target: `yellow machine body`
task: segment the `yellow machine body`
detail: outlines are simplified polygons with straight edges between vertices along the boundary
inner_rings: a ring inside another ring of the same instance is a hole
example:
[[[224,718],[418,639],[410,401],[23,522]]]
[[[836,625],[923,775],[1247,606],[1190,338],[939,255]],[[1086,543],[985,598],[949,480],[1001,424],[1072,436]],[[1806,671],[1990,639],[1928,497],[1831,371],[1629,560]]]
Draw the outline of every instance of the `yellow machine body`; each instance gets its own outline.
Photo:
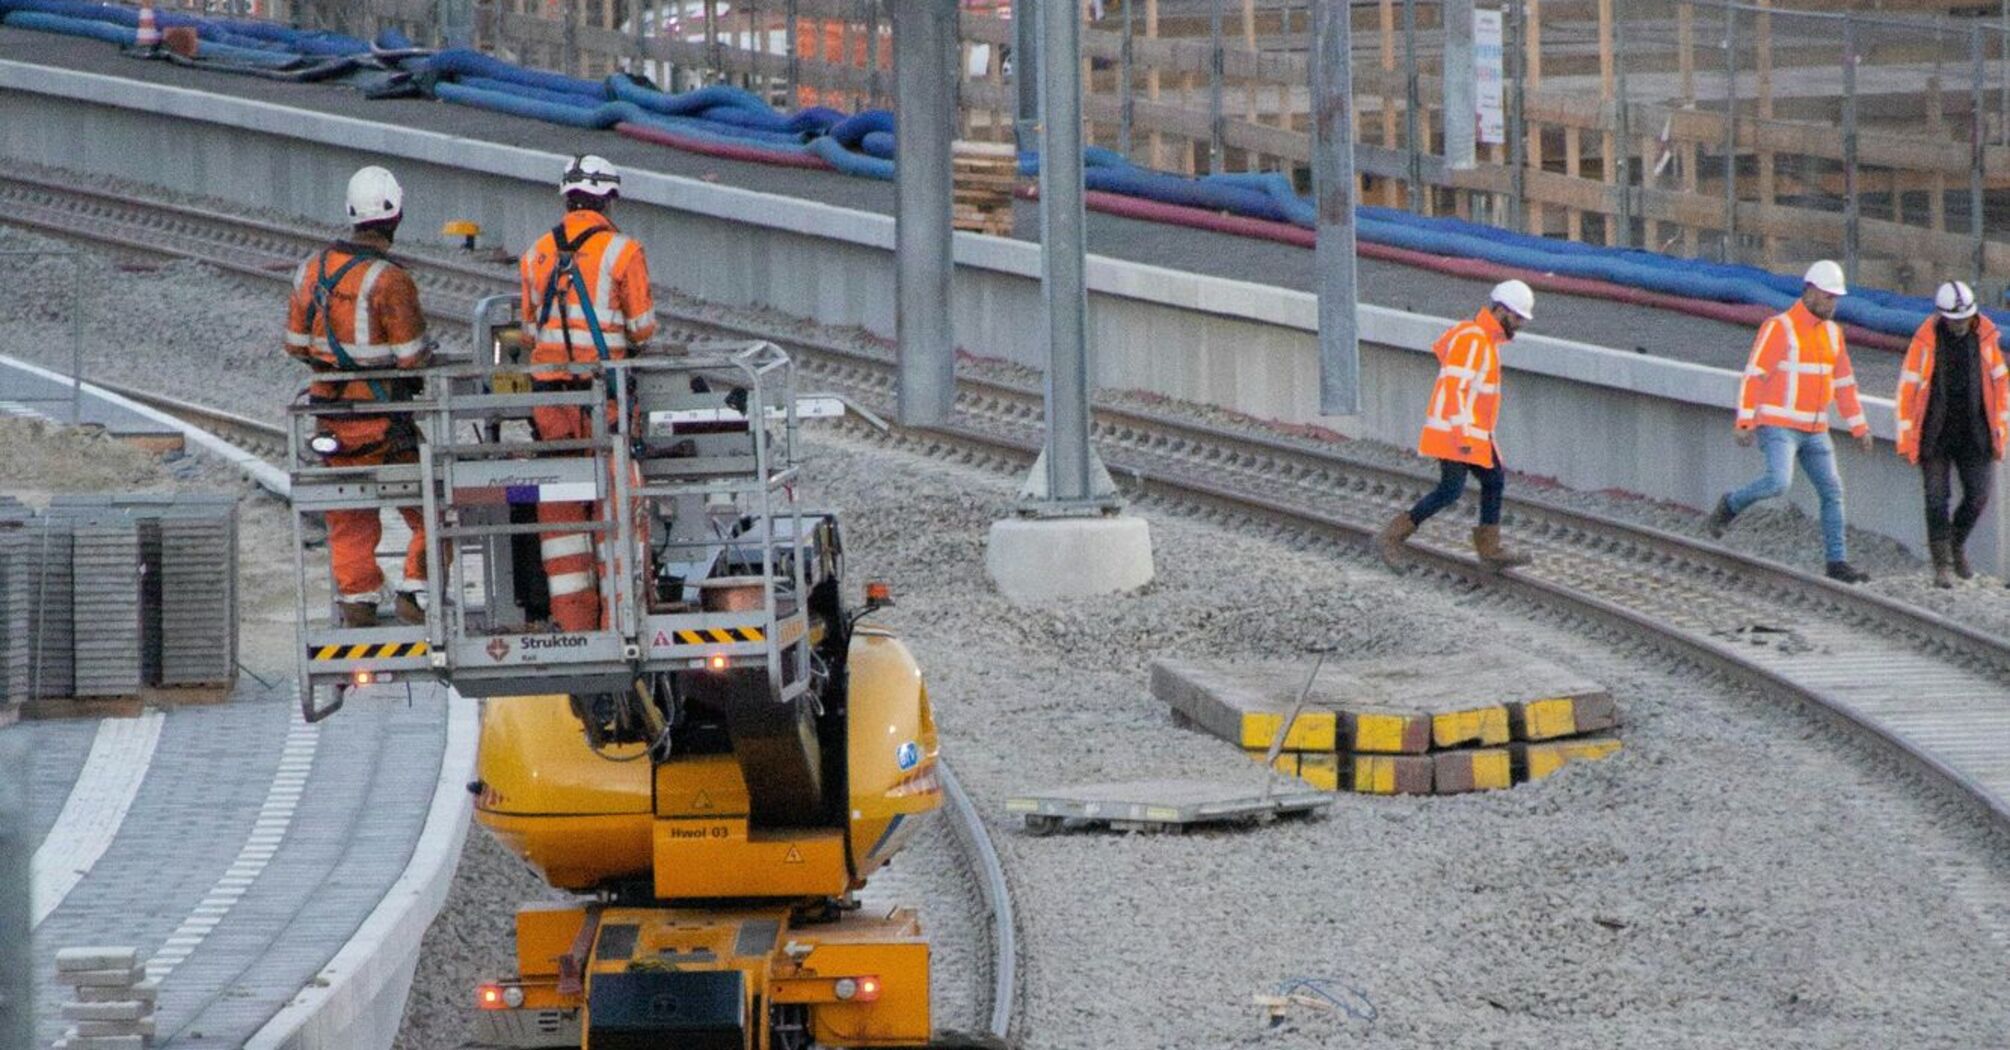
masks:
[[[732,754],[683,755],[653,766],[638,743],[595,753],[585,742],[566,696],[495,697],[482,702],[476,819],[557,887],[581,892],[618,880],[652,877],[658,899],[837,897],[859,885],[899,850],[915,829],[917,817],[940,806],[937,733],[918,668],[905,645],[887,631],[860,627],[850,641],[848,663],[848,828],[753,829],[748,822],[748,792],[740,764]]]

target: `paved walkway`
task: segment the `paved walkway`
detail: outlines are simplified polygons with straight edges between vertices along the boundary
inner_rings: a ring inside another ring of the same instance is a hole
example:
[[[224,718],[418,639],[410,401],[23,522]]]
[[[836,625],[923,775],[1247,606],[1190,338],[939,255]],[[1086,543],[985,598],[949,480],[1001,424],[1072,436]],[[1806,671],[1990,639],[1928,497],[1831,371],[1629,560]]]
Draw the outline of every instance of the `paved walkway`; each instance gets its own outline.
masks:
[[[39,1036],[45,1043],[61,1035],[60,994],[50,977],[58,948],[88,944],[135,945],[161,986],[158,1046],[238,1047],[302,989],[354,933],[411,859],[437,783],[446,734],[446,702],[436,685],[379,687],[351,699],[339,715],[311,727],[301,722],[291,681],[266,687],[247,679],[229,702],[128,719],[28,722],[4,731],[28,735],[34,758],[37,914],[47,913],[34,930]]]

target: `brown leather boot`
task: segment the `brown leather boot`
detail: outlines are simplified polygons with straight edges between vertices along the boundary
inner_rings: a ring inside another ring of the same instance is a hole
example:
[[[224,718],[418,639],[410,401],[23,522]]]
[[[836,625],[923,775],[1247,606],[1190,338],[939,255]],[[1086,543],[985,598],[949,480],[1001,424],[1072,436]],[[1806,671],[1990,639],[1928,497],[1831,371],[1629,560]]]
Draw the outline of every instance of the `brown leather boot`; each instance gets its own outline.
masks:
[[[1949,541],[1950,565],[1955,576],[1964,581],[1973,579],[1974,573],[1965,553],[1966,533],[1957,533],[1955,537]]]
[[[418,601],[415,592],[401,591],[395,596],[394,613],[400,623],[411,626],[424,625],[426,621],[425,611]]]
[[[1381,558],[1388,567],[1397,571],[1401,571],[1404,545],[1417,529],[1407,510],[1399,512],[1381,529],[1376,538],[1376,545]]]
[[[342,628],[371,628],[379,625],[378,607],[374,601],[345,601],[336,603]]]
[[[1495,573],[1507,568],[1530,564],[1531,558],[1519,552],[1505,549],[1501,545],[1500,529],[1499,525],[1484,525],[1474,528],[1472,535],[1473,546],[1483,567]]]
[[[1930,553],[1933,566],[1933,583],[1936,588],[1951,589],[1955,586],[1952,560],[1951,545],[1949,541],[1939,540],[1929,542]]]

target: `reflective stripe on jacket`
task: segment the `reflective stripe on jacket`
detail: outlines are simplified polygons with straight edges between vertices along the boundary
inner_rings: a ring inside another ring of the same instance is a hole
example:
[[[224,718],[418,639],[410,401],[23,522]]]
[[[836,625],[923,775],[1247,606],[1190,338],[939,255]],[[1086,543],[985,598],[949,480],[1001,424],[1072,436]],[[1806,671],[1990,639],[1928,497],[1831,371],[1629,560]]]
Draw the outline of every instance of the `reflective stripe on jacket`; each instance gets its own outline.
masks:
[[[425,325],[416,284],[401,266],[356,245],[340,241],[302,263],[294,275],[285,340],[287,354],[313,363],[319,371],[349,370],[336,351],[337,344],[358,370],[424,367],[428,358]],[[376,400],[370,384],[362,381],[322,381],[314,384],[310,393],[318,399],[351,401]],[[325,308],[316,304],[316,286],[323,277],[332,277],[342,273],[326,297]]]
[[[1736,427],[1778,426],[1809,432],[1828,430],[1827,407],[1832,399],[1843,415],[1843,425],[1859,437],[1869,430],[1861,405],[1841,326],[1817,318],[1799,301],[1787,311],[1769,318],[1759,329],[1741,382]]]
[[[1938,341],[1936,316],[1929,316],[1916,332],[1907,352],[1894,400],[1898,452],[1914,463],[1919,460],[1921,433],[1930,400]],[[1988,317],[1977,315],[1977,341],[1982,360],[1978,372],[1982,385],[1984,407],[1989,421],[1992,454],[1999,460],[2005,456],[2006,442],[2010,442],[2010,372],[2002,354],[1999,329]]]
[[[568,239],[577,243],[589,231],[605,231],[586,238],[573,256],[610,359],[618,360],[647,345],[657,329],[646,258],[640,243],[616,230],[604,214],[584,209],[567,213],[561,227]],[[520,259],[521,307],[524,330],[535,335],[532,364],[590,363],[599,359],[590,323],[580,304],[580,291],[561,273],[549,311],[543,301],[560,261],[560,246],[552,232],[545,233]],[[565,372],[534,372],[539,379],[562,379]]]
[[[1499,412],[1500,360],[1498,346],[1506,337],[1498,319],[1484,309],[1474,319],[1457,324],[1441,336],[1432,348],[1440,364],[1418,445],[1420,455],[1490,468],[1495,462],[1493,431]]]

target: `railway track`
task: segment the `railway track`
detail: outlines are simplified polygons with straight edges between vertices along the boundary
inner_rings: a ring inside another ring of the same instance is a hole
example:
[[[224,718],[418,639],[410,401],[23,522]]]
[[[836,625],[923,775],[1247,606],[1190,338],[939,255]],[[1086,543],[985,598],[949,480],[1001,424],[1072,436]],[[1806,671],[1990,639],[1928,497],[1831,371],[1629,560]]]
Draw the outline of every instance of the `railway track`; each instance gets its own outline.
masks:
[[[1535,604],[1618,629],[1775,695],[1800,700],[1846,729],[1879,740],[1999,824],[2010,827],[2010,646],[1923,609],[1699,540],[1520,496],[1508,500],[1508,527],[1536,564],[1500,575],[1485,573],[1464,550],[1463,526],[1443,519],[1427,524],[1413,543],[1415,565],[1437,576],[1501,590]],[[1172,512],[1210,514],[1352,543],[1361,542],[1435,480],[1351,457],[1342,450],[1196,422],[1167,414],[1102,404],[1095,413],[1095,440],[1111,470],[1137,487],[1136,500]],[[269,262],[234,259],[228,269],[282,280],[317,236],[258,224],[229,228],[237,220],[191,208],[133,220],[150,232],[120,231],[118,215],[142,210],[122,200],[65,188],[23,189],[21,179],[0,178],[0,203],[10,207],[9,221],[38,224],[59,235],[195,259],[223,244],[272,253]],[[1042,417],[1037,389],[972,376],[960,380],[956,418],[947,426],[898,434],[893,440],[929,452],[1016,466],[1028,463],[1039,442]],[[673,308],[665,311],[671,339],[768,338],[793,351],[806,380],[838,390],[870,408],[891,409],[894,385],[890,350],[809,337],[752,321],[728,324]],[[442,310],[512,285],[507,268],[415,255],[422,287]],[[2010,897],[1976,874],[1955,887],[2001,942],[2010,943]],[[61,219],[63,212],[91,215],[90,233]]]

